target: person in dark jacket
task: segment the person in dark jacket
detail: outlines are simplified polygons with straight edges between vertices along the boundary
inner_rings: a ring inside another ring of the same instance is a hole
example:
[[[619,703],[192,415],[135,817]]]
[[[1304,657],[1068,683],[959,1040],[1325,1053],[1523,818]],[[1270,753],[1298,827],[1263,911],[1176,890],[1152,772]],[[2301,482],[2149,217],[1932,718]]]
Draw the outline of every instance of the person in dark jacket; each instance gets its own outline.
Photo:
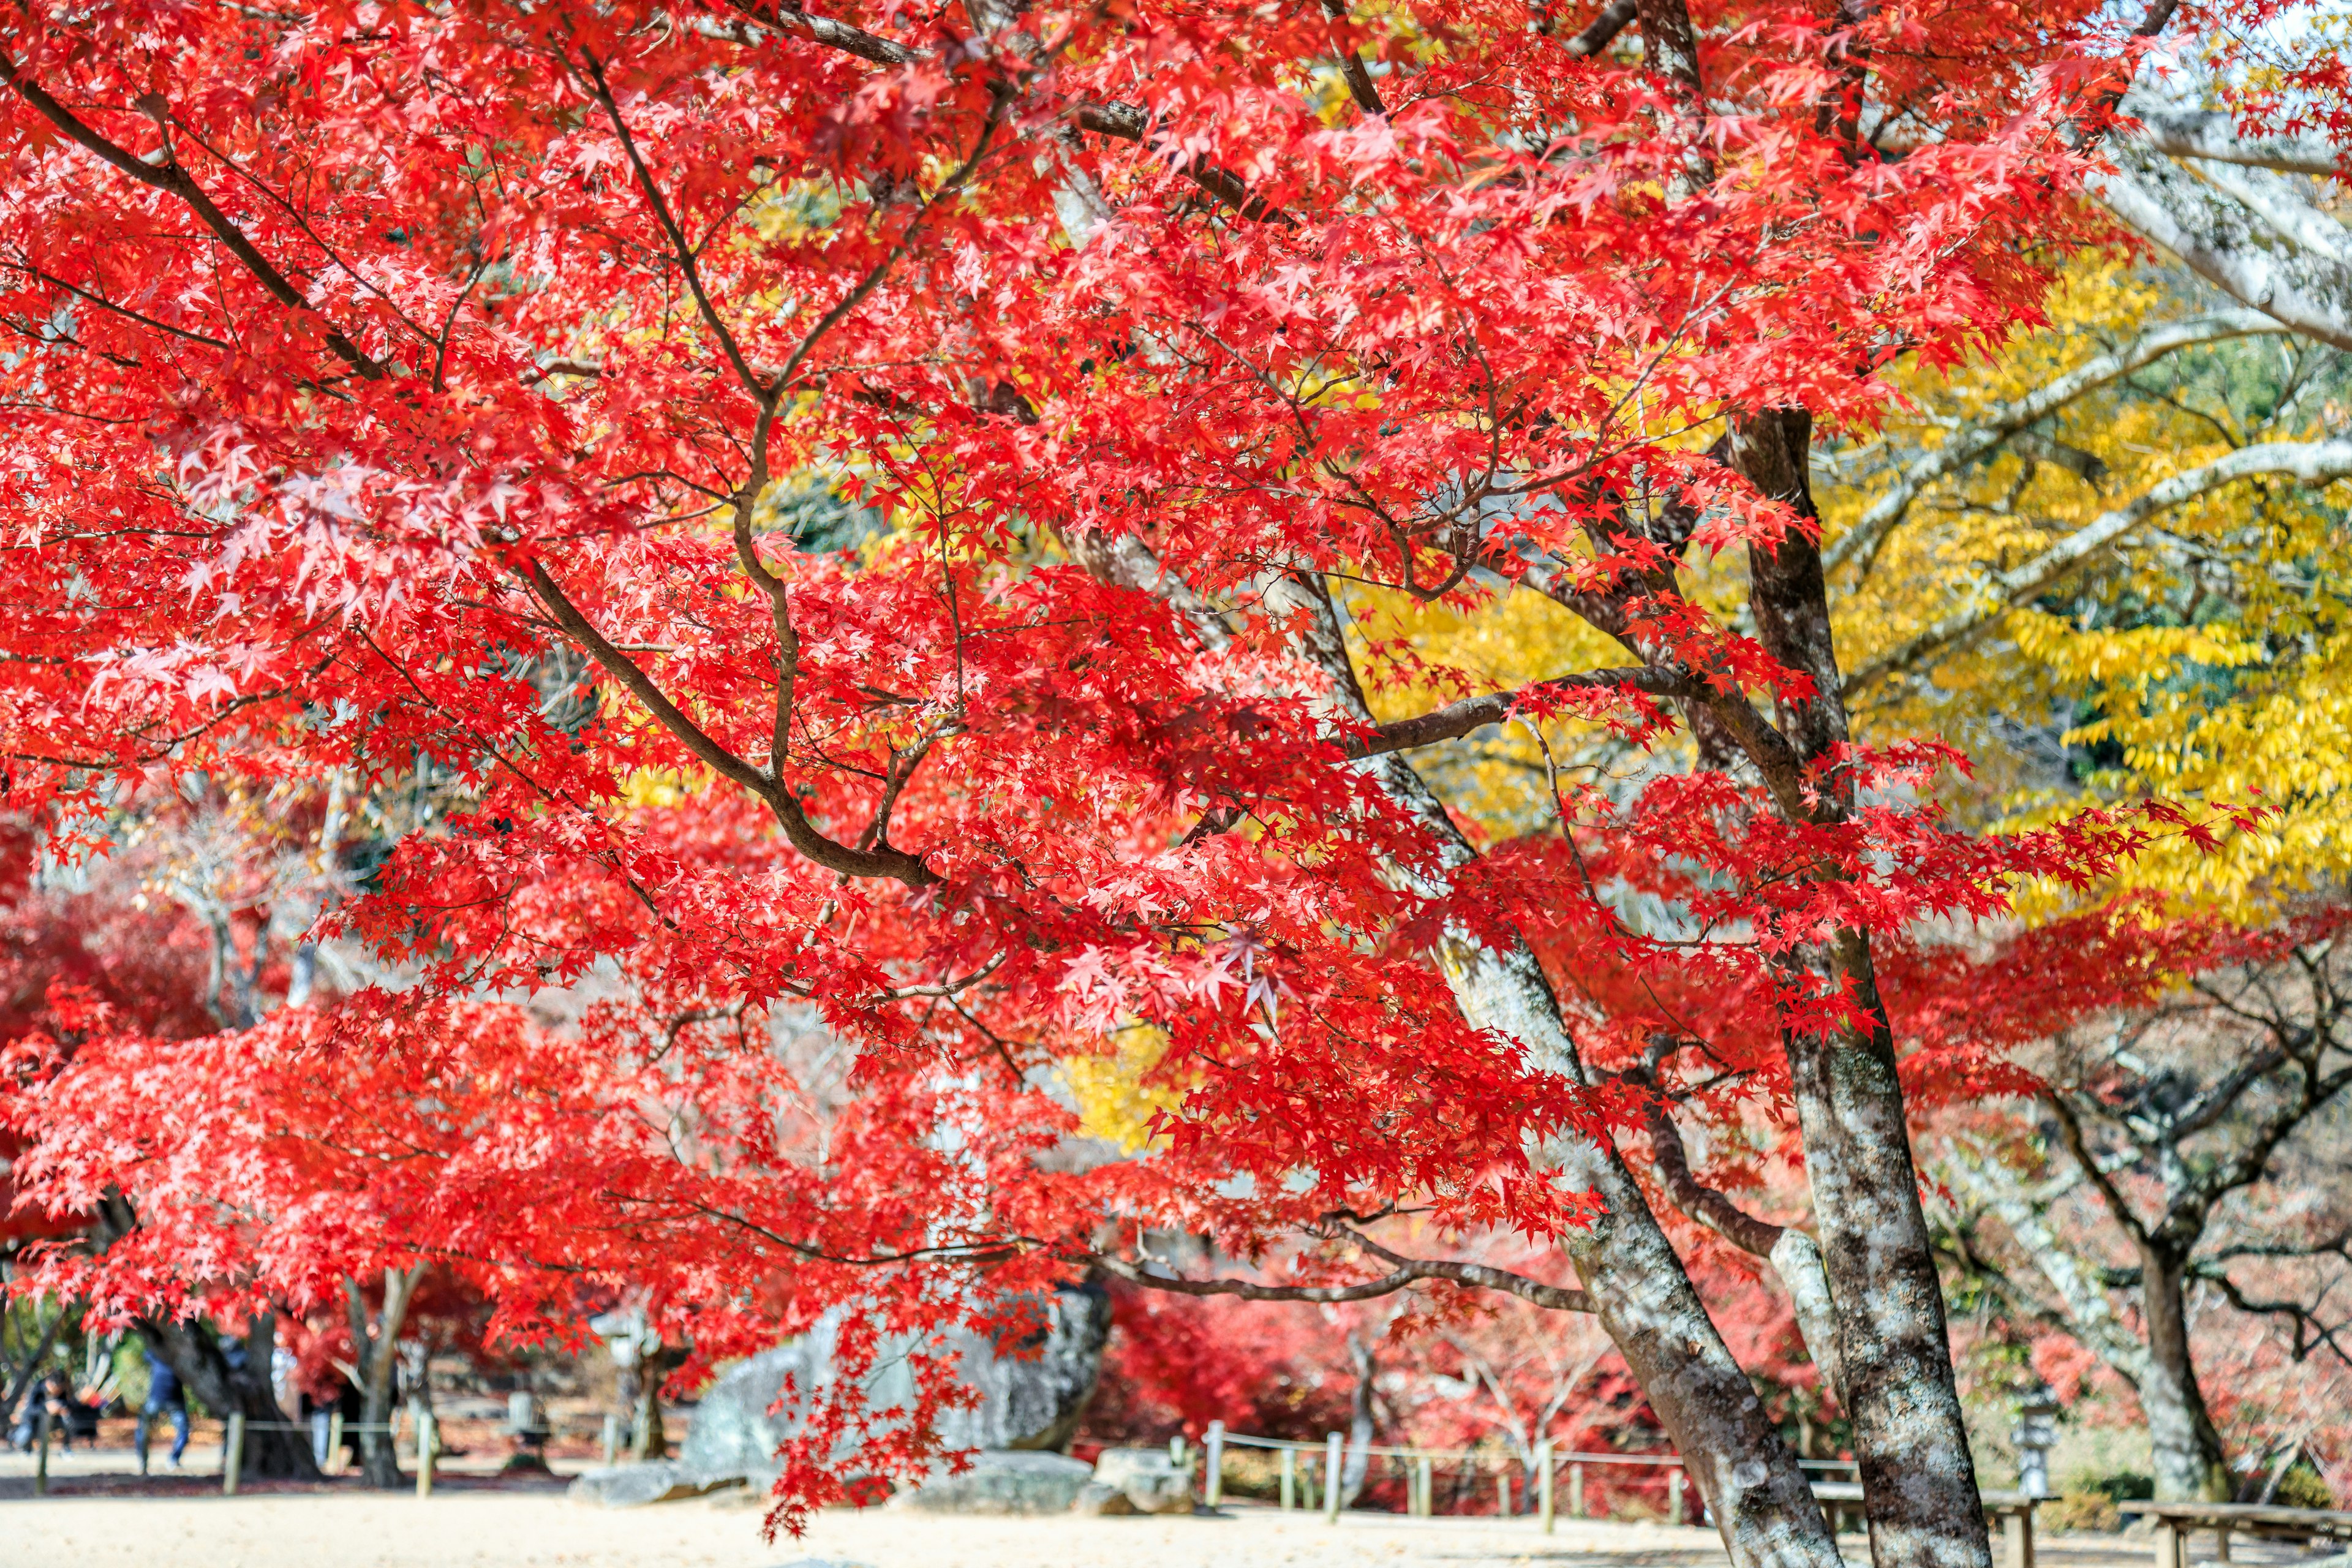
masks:
[[[180,1378],[169,1363],[149,1348],[144,1356],[149,1373],[149,1390],[135,1434],[135,1448],[142,1475],[148,1473],[150,1428],[156,1415],[169,1412],[173,1424],[174,1440],[169,1458],[173,1468],[180,1468],[189,1439],[189,1415]]]
[[[51,1438],[69,1453],[77,1433],[95,1431],[94,1415],[74,1395],[70,1382],[62,1371],[54,1371],[44,1376],[25,1401],[10,1439],[15,1447],[29,1449],[37,1446],[42,1415],[47,1413]]]

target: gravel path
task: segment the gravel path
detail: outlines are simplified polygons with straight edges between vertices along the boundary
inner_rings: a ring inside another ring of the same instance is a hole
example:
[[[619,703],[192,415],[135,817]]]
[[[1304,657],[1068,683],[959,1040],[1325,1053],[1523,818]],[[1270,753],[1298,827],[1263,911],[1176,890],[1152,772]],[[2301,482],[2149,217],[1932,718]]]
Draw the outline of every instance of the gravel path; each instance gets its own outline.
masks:
[[[53,1463],[51,1495],[35,1499],[26,1456],[0,1455],[0,1562],[16,1568],[1475,1568],[1554,1564],[1573,1568],[1725,1568],[1712,1531],[1564,1521],[1546,1537],[1532,1521],[1349,1514],[1336,1529],[1317,1517],[1242,1503],[1215,1517],[1097,1519],[940,1517],[884,1510],[822,1514],[803,1541],[762,1542],[759,1502],[740,1493],[625,1511],[571,1504],[555,1483],[500,1484],[462,1475],[448,1478],[432,1499],[366,1491],[351,1483],[307,1489],[264,1485],[225,1499],[210,1465],[143,1483],[121,1472],[122,1454],[80,1454]],[[2041,1568],[2144,1568],[2148,1548],[2137,1540],[2077,1536],[2044,1542]],[[2304,1557],[2299,1551],[2241,1542],[2238,1562],[2284,1567]],[[1843,1542],[1850,1561],[1866,1562],[1866,1545],[1856,1536]]]

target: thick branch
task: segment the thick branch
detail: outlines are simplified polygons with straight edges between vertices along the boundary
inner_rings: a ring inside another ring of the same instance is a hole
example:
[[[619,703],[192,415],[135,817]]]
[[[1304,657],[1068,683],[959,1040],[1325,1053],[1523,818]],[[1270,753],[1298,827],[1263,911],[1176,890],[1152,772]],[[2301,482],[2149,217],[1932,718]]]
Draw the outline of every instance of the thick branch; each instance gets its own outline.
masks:
[[[2178,258],[2183,264],[2241,302],[2267,313],[2289,328],[2340,348],[2352,348],[2352,310],[2346,305],[2343,279],[2330,279],[2336,286],[2323,291],[2295,275],[2282,258],[2216,225],[2213,232],[2201,232],[2177,207],[2197,201],[2203,189],[2196,186],[2189,196],[2168,202],[2165,177],[2158,172],[2144,175],[2121,171],[2094,176],[2089,183],[2094,195],[2119,222],[2147,240]]]
[[[1540,706],[1549,696],[1577,690],[1612,689],[1634,690],[1659,697],[1688,696],[1693,683],[1671,671],[1651,667],[1604,669],[1538,682],[1516,691],[1489,693],[1465,699],[1429,712],[1380,725],[1377,734],[1355,747],[1355,755],[1380,755],[1460,738],[1486,726],[1503,723],[1523,708]]]
[[[1323,0],[1323,10],[1332,23],[1335,40],[1339,44],[1339,66],[1351,97],[1360,110],[1370,115],[1385,117],[1388,110],[1374,84],[1360,51],[1346,44],[1342,32],[1348,21],[1346,0]]]
[[[1564,52],[1573,57],[1587,58],[1597,54],[1607,48],[1633,20],[1637,10],[1635,0],[1614,0],[1587,27],[1566,42],[1563,47]]]
[[[2141,138],[2158,150],[2174,157],[2190,157],[2318,177],[2334,177],[2342,174],[2347,153],[2315,136],[2242,137],[2236,134],[2230,115],[2218,111],[2181,110],[2150,110],[2141,115]]]
[[[0,54],[0,76],[67,137],[134,181],[182,200],[282,306],[314,317],[317,313],[301,293],[235,225],[170,153],[167,142],[162,163],[151,164],[99,134],[27,76],[7,57]],[[321,336],[328,348],[364,378],[380,379],[386,369],[331,325],[325,326]]]
[[[1647,1122],[1659,1175],[1672,1202],[1687,1216],[1709,1227],[1743,1250],[1759,1257],[1769,1257],[1785,1228],[1747,1214],[1721,1192],[1701,1184],[1690,1169],[1685,1146],[1677,1128],[1663,1104],[1654,1101],[1649,1108]]]

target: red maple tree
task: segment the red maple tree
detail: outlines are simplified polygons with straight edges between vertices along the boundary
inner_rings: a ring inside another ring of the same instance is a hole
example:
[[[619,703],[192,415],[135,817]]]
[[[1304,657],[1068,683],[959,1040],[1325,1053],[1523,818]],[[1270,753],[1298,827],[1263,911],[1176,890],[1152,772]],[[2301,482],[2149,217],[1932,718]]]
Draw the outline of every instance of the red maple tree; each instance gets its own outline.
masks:
[[[1895,356],[1948,361],[2032,319],[2048,258],[2093,233],[2070,192],[2168,0],[2131,31],[2098,7],[1619,1],[1595,17],[1535,7],[894,5],[824,16],[777,4],[157,5],[135,0],[0,28],[0,384],[11,407],[0,515],[19,574],[0,621],[10,805],[69,848],[199,775],[446,788],[457,798],[322,917],[403,980],[192,1038],[90,1015],[11,1046],[20,1177],[55,1212],[119,1206],[110,1246],[51,1256],[48,1279],[108,1310],[330,1298],[341,1279],[429,1259],[460,1272],[524,1330],[570,1305],[580,1277],[629,1283],[706,1363],[844,1304],[850,1359],[1096,1266],[1164,1287],[1362,1296],[1434,1280],[1595,1311],[1685,1458],[1738,1563],[1835,1563],[1818,1507],[1653,1211],[1685,1200],[1771,1257],[1836,1358],[1884,1563],[1987,1563],[1876,965],[1920,919],[1993,915],[2021,876],[2084,882],[2161,821],[2096,814],[2034,837],[1975,838],[1917,803],[1948,752],[1852,744],[1829,633],[1805,456],[1815,423],[1867,423]],[[1364,584],[1454,605],[1533,591],[1622,646],[1627,662],[1376,723],[1346,602]],[[1508,718],[1605,723],[1654,751],[1686,731],[1697,760],[1623,791],[1559,782],[1550,831],[1482,852],[1407,755]],[[1636,1172],[1618,1136],[1759,1095],[1791,1112],[1821,1233],[1750,1222],[1671,1157]],[[1182,1097],[1150,1159],[1073,1163],[1054,1068],[1138,1024],[1166,1034],[1155,1085]],[[782,1483],[794,1507],[838,1497],[845,1440],[870,1475],[919,1468],[953,1380],[926,1361],[910,1412],[819,1411]],[[1580,1286],[1387,1250],[1360,1223],[1403,1208],[1431,1231],[1557,1237]],[[1141,1247],[1171,1227],[1244,1259],[1317,1240],[1284,1282],[1167,1279]],[[1752,636],[1684,593],[1685,566],[1744,552]],[[855,1053],[838,1081],[776,1045],[773,1019],[806,1004]],[[507,998],[568,984],[593,996],[574,1026],[546,1027]]]

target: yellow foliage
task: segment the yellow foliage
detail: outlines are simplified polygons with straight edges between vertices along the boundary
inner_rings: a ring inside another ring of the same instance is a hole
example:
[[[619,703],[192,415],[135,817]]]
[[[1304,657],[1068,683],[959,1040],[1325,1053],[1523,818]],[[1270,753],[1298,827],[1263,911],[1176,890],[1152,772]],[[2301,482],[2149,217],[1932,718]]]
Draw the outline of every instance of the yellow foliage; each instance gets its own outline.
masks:
[[[2343,485],[2320,494],[2247,479],[2158,516],[2032,605],[2006,614],[1976,641],[1915,674],[1857,694],[1856,726],[1864,738],[1938,731],[1968,748],[1984,772],[1974,808],[1986,818],[2041,821],[2094,797],[2156,797],[2213,807],[2263,803],[2278,813],[2271,832],[2236,837],[2212,856],[2174,841],[2158,846],[2125,876],[2124,886],[2167,892],[2241,919],[2259,919],[2284,897],[2352,870],[2352,792],[2346,789],[2352,684],[2346,679],[2352,590]],[[2309,439],[2340,432],[2351,376],[2328,354],[2266,333],[2179,353],[2070,405],[1996,456],[1929,489],[1880,551],[1832,587],[1843,661],[1853,669],[1971,598],[1984,572],[2008,568],[2172,476],[2254,442]],[[1821,490],[1830,536],[1848,530],[1912,457],[1942,445],[1951,431],[2152,326],[2199,313],[2186,283],[2107,258],[2081,264],[2051,300],[2049,326],[1953,374],[1912,377],[1916,413],[1833,454],[1850,483]]]
[[[1072,1056],[1061,1061],[1061,1074],[1076,1102],[1083,1133],[1112,1143],[1129,1155],[1154,1144],[1149,1125],[1156,1114],[1178,1110],[1184,1099],[1183,1090],[1162,1082],[1147,1081],[1160,1066],[1170,1045],[1168,1035],[1154,1026],[1134,1026],[1118,1032],[1109,1054]]]
[[[2345,485],[2320,495],[2258,479],[2219,489],[2151,520],[2030,605],[1998,617],[1979,637],[1915,671],[1852,693],[1857,740],[1939,734],[1968,750],[1979,773],[1954,803],[1984,824],[2043,821],[2093,800],[2157,797],[2194,806],[2267,805],[2276,814],[2267,832],[2235,836],[2216,854],[2161,842],[2122,881],[2252,921],[2294,892],[2352,872],[2352,547]],[[1855,670],[1982,594],[1985,574],[2012,566],[2168,479],[2250,443],[2324,437],[2352,423],[2352,370],[2328,353],[2266,333],[2179,352],[2070,404],[1990,457],[1928,488],[1883,544],[1838,574],[1830,586],[1842,663]],[[1909,374],[1909,409],[1867,437],[1824,443],[1814,479],[1828,542],[1843,536],[1906,466],[1973,422],[2154,325],[2199,314],[2192,284],[2112,256],[2081,261],[2049,300],[2047,325],[1955,372]],[[1460,696],[1444,671],[1475,689],[1505,689],[1622,658],[1582,621],[1530,592],[1505,595],[1474,609],[1424,605],[1401,594],[1357,589],[1348,604],[1369,646],[1401,639],[1425,668],[1376,655],[1363,664],[1376,715],[1397,718]],[[1541,750],[1521,725],[1423,753],[1445,796],[1494,834],[1529,831],[1550,819]],[[1657,765],[1587,725],[1546,728],[1562,768],[1599,773]],[[1739,591],[1743,562],[1693,562],[1688,590],[1723,610]]]

